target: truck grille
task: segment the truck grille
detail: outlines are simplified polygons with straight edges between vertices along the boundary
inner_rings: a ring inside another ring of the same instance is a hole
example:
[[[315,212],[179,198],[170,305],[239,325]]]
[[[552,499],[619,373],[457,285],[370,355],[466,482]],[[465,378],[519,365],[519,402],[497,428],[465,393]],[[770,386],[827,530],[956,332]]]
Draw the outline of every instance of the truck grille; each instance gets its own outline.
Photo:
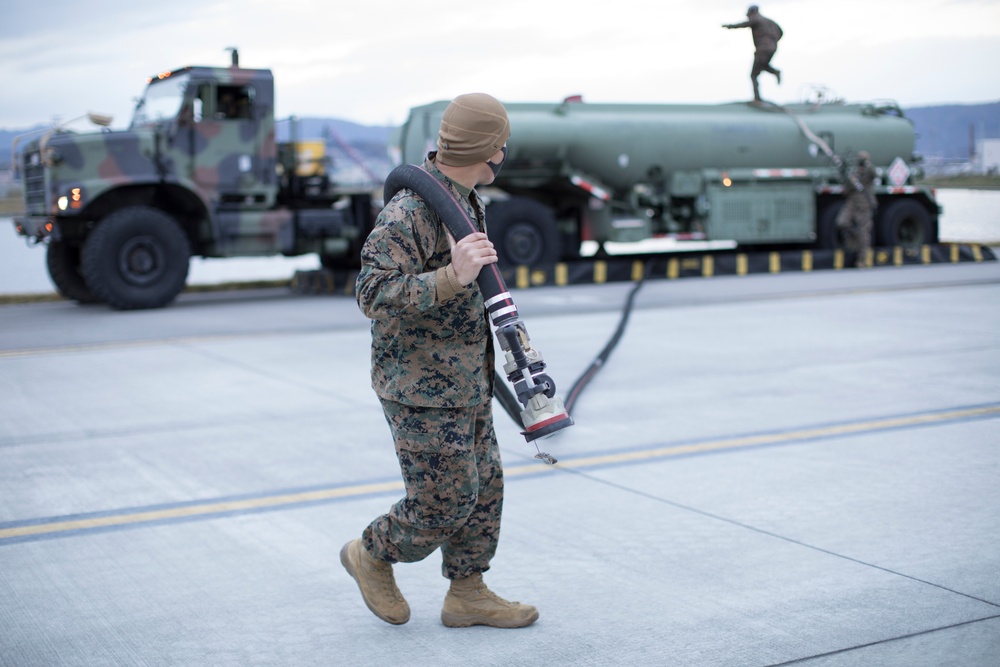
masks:
[[[23,160],[23,187],[27,213],[46,213],[45,196],[45,178],[44,167],[41,163],[40,157],[37,151],[32,153],[25,153]]]

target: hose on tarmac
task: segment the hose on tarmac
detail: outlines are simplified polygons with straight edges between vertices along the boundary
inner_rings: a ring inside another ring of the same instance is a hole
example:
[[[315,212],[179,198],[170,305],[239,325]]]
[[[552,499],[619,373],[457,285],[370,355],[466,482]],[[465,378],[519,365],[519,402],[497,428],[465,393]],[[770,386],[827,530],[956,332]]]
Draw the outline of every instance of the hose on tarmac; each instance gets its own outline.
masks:
[[[574,383],[568,393],[564,404],[568,414],[572,414],[573,407],[585,388],[603,367],[622,338],[631,314],[636,296],[643,285],[652,265],[649,263],[639,280],[634,283],[626,298],[617,327],[608,341],[591,363]],[[521,422],[519,415],[520,406],[517,400],[504,383],[503,378],[499,373],[495,371],[494,395],[507,413],[519,426]]]

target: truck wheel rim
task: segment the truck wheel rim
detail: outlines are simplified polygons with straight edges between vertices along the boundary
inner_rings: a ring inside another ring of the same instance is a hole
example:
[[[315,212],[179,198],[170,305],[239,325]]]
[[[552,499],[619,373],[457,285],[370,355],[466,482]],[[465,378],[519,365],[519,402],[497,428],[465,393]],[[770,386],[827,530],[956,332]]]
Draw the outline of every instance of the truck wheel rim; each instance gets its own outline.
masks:
[[[504,237],[504,247],[513,265],[533,265],[542,255],[544,240],[535,226],[524,222],[511,225]]]
[[[900,224],[898,233],[899,245],[906,247],[914,247],[923,243],[923,234],[922,226],[913,218],[905,218]]]
[[[163,249],[154,237],[148,236],[142,236],[129,239],[123,244],[119,252],[118,268],[121,275],[128,283],[138,286],[147,286],[158,280],[163,273],[165,265]]]

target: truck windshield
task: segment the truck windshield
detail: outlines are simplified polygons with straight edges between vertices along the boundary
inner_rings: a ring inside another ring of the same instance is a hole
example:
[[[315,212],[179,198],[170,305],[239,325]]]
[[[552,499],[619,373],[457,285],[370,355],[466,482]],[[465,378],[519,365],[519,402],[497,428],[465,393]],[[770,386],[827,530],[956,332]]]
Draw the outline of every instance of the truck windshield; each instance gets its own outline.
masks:
[[[136,105],[131,125],[133,127],[155,124],[165,120],[170,120],[176,118],[180,109],[190,78],[190,74],[180,74],[161,79],[154,79],[148,86],[144,96]]]

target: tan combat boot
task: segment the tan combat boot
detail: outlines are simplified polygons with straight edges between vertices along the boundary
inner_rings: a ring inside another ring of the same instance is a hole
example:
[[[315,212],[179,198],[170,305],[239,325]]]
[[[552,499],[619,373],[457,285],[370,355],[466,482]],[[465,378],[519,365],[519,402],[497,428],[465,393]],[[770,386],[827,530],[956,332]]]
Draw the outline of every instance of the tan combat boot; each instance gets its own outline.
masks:
[[[395,583],[391,564],[374,558],[367,552],[360,538],[346,543],[340,553],[341,561],[347,571],[357,582],[365,603],[372,612],[381,619],[392,624],[405,624],[410,618],[410,608]]]
[[[482,579],[482,573],[477,573],[467,578],[452,580],[449,591],[444,601],[441,617],[442,623],[448,627],[467,627],[475,625],[484,625],[501,628],[516,628],[528,626],[536,621],[540,615],[535,607],[505,600],[488,589]]]

